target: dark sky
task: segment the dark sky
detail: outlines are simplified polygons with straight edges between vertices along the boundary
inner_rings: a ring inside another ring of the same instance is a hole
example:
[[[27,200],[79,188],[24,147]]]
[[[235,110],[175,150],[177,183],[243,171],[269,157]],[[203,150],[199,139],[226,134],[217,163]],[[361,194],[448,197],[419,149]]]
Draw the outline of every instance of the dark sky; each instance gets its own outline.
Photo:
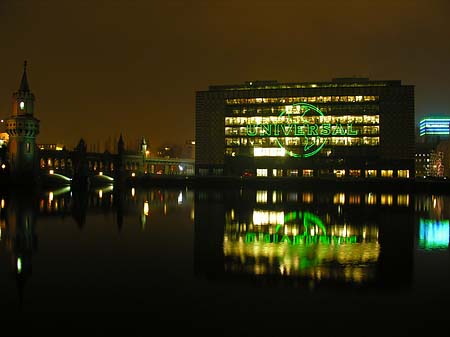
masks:
[[[195,91],[207,89],[209,85],[241,83],[254,80],[277,80],[281,82],[327,81],[335,77],[362,76],[376,80],[399,79],[405,84],[415,85],[416,103],[416,120],[425,115],[434,114],[450,115],[450,0],[314,0],[198,0],[192,1],[144,0],[0,0],[0,116],[10,115],[12,93],[18,89],[24,59],[28,60],[28,76],[31,89],[36,96],[36,117],[42,121],[37,143],[63,143],[72,148],[82,136],[90,144],[116,137],[122,132],[126,141],[131,144],[144,135],[153,147],[164,144],[181,144],[195,136]]]

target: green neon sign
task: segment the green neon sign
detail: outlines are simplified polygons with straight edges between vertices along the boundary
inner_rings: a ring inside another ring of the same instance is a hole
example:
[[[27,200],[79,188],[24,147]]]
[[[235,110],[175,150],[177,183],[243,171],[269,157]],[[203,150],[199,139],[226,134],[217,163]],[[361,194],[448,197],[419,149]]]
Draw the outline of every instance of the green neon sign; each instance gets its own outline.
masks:
[[[246,129],[247,136],[254,137],[277,137],[276,141],[278,146],[286,151],[289,156],[303,158],[311,157],[320,152],[327,142],[327,138],[335,136],[354,136],[359,133],[353,128],[351,123],[347,124],[336,123],[332,125],[331,123],[313,124],[308,121],[305,117],[314,116],[324,117],[323,112],[317,107],[308,103],[301,102],[292,105],[292,109],[288,110],[287,108],[279,114],[279,118],[286,117],[283,123],[247,124]],[[305,141],[305,145],[295,150],[287,150],[278,137],[304,137]],[[302,121],[299,123],[294,122],[293,116],[299,116]]]

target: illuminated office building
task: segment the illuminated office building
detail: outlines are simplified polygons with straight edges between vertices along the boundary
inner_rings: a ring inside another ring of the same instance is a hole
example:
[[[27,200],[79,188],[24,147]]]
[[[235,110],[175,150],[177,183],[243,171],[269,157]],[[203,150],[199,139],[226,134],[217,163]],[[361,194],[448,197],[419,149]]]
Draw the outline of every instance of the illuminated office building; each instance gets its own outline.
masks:
[[[328,82],[302,83],[279,83],[275,81],[265,81],[247,82],[241,85],[228,85],[210,86],[209,90],[196,92],[196,174],[200,176],[216,175],[221,176],[318,177],[348,177],[369,178],[374,177],[397,178],[412,178],[414,174],[414,85],[402,85],[400,80],[372,81],[366,78],[338,78]]]

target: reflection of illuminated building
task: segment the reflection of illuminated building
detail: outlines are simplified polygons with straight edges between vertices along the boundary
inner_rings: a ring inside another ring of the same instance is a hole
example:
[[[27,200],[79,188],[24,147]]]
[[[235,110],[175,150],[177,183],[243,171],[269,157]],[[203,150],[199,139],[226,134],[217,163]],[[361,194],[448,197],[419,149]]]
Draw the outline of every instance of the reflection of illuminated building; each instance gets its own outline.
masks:
[[[273,201],[260,205],[262,191],[245,192],[242,199],[223,193],[222,198],[216,201],[211,191],[209,200],[204,191],[198,193],[195,206],[196,211],[195,222],[195,269],[197,274],[250,277],[305,280],[317,283],[332,282],[354,284],[409,284],[411,276],[414,235],[414,222],[412,208],[409,204],[409,195],[397,194],[373,194],[367,199],[367,193],[311,193],[302,201],[303,192],[298,192],[295,198],[295,192],[277,192],[282,194],[283,203]],[[409,222],[409,226],[401,226],[405,221]]]
[[[105,209],[114,208],[117,212],[117,223],[120,229],[123,220],[123,216],[137,209],[139,210],[141,226],[144,227],[150,217],[160,213],[166,216],[171,214],[176,209],[183,207],[192,208],[191,217],[193,219],[193,209],[192,205],[193,197],[193,192],[187,189],[183,190],[166,190],[152,189],[141,191],[134,187],[126,190],[116,185],[106,185],[101,187],[95,187],[88,190],[81,191],[77,189],[73,190],[68,186],[53,190],[43,191],[38,202],[40,216],[45,216],[52,215],[59,216],[72,215],[80,228],[84,226],[87,215],[105,211]]]
[[[9,256],[11,269],[14,273],[19,293],[19,305],[22,306],[22,298],[25,284],[31,275],[32,271],[32,258],[37,249],[37,237],[35,229],[36,218],[35,211],[34,198],[27,193],[19,193],[14,192],[7,198],[2,198],[2,204],[0,220],[1,235],[0,240],[0,245],[4,247]]]
[[[437,220],[425,219],[421,218],[419,225],[419,248],[424,249],[448,249],[449,244],[450,232],[449,220]]]
[[[224,253],[226,261],[225,269],[256,274],[279,274],[299,276],[306,276],[311,279],[332,278],[340,278],[354,282],[359,282],[373,277],[373,267],[379,258],[380,250],[380,245],[378,241],[378,227],[374,225],[355,226],[344,223],[325,224],[320,217],[312,213],[299,211],[279,212],[255,210],[253,214],[253,221],[241,223],[232,220],[228,212],[224,232]],[[345,268],[336,268],[335,264],[343,265]]]

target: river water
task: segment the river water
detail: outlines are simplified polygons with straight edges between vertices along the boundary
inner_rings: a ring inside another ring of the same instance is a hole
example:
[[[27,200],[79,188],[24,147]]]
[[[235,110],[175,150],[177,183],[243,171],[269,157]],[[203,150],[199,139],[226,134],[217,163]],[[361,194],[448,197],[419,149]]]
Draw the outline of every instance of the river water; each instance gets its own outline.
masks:
[[[408,193],[303,189],[223,188],[152,187],[115,189],[110,185],[84,191],[72,190],[66,187],[51,190],[15,189],[0,191],[0,296],[4,326],[0,331],[0,335],[121,335],[125,336],[201,334],[212,336],[278,336],[282,334],[305,335],[388,336],[429,335],[448,328],[450,289],[449,225],[450,213],[450,196],[443,194],[412,194]]]

